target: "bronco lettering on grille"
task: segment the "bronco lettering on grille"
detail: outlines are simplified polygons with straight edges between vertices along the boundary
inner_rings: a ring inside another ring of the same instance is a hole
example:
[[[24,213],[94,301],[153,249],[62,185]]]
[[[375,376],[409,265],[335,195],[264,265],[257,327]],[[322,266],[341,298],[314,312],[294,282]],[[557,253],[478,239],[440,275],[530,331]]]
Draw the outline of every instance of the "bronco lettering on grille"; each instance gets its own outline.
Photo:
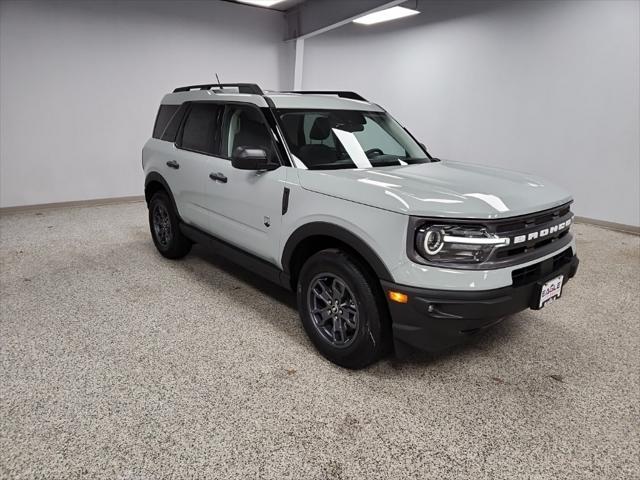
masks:
[[[554,226],[548,227],[538,231],[531,232],[525,235],[520,235],[513,238],[513,244],[518,244],[527,241],[545,237],[551,234],[556,233],[570,226],[572,219],[567,219],[567,220]]]

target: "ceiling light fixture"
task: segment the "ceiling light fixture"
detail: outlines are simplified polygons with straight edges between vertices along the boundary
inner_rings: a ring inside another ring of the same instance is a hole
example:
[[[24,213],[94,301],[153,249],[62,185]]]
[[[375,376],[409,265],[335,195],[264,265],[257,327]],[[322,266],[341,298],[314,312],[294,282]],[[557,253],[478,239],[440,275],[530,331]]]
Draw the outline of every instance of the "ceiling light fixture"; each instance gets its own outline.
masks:
[[[285,0],[236,0],[242,3],[268,8],[271,7],[276,4],[280,3]]]
[[[420,13],[419,11],[399,6],[395,6],[387,9],[374,12],[355,19],[353,22],[359,24],[370,25],[415,15]]]

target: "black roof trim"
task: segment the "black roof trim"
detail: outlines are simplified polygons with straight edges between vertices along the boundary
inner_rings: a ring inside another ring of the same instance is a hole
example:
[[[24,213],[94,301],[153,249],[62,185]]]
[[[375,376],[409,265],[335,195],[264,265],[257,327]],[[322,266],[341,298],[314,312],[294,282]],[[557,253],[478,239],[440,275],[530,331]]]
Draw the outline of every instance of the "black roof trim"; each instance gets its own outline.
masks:
[[[218,88],[218,89],[222,88],[233,87],[238,88],[239,93],[260,95],[264,95],[264,93],[260,87],[256,84],[246,83],[230,83],[220,84],[217,83],[213,84],[193,85],[181,87],[174,89],[173,93],[182,92],[186,92],[192,90],[209,90]]]
[[[183,92],[187,92],[193,90],[214,90],[224,88],[238,88],[239,93],[259,95],[264,96],[265,94],[261,88],[256,84],[248,83],[226,83],[222,84],[217,83],[213,84],[192,85],[175,88],[173,91],[174,93]],[[350,91],[283,91],[281,92],[272,92],[275,93],[282,93],[318,95],[334,95],[343,98],[367,102],[367,100],[357,93]]]
[[[280,93],[308,94],[319,95],[335,95],[339,97],[344,98],[362,101],[368,101],[357,93],[349,91],[285,91]]]

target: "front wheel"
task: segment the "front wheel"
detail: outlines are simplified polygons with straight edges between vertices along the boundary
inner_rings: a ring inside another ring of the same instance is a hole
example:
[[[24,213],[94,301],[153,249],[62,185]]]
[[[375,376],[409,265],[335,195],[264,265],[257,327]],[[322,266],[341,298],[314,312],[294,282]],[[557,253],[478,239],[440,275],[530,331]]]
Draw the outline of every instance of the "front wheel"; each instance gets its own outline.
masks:
[[[379,359],[388,348],[389,339],[388,324],[388,313],[374,278],[351,256],[337,249],[330,249],[319,252],[308,259],[300,272],[297,290],[298,307],[304,328],[311,340],[322,355],[337,365],[353,369],[363,368]]]
[[[159,192],[154,194],[149,203],[149,221],[151,233],[154,243],[159,252],[167,258],[174,259],[178,259],[183,257],[188,254],[192,246],[192,242],[182,234],[179,228],[179,223],[178,216],[168,196],[165,192]]]

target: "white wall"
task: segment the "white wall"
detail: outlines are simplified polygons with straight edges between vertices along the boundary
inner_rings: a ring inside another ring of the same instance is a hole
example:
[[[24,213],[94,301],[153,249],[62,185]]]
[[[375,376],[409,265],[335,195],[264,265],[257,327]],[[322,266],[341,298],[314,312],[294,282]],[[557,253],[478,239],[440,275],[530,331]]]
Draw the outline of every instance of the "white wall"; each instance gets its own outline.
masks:
[[[640,222],[640,50],[640,4],[637,0],[500,2],[420,0],[422,15],[378,26],[351,25],[305,41],[303,86],[307,89],[352,89],[381,104],[425,142],[433,154],[445,158],[488,164],[542,175],[569,189],[575,197],[574,211],[579,215],[638,226]]]
[[[264,88],[277,89],[290,81],[289,46],[282,43],[285,27],[283,15],[279,12],[222,2],[186,1],[62,1],[1,1],[0,6],[0,207],[142,194],[141,148],[150,135],[158,106],[163,94],[180,85],[212,82],[216,71],[227,82],[257,82]]]

